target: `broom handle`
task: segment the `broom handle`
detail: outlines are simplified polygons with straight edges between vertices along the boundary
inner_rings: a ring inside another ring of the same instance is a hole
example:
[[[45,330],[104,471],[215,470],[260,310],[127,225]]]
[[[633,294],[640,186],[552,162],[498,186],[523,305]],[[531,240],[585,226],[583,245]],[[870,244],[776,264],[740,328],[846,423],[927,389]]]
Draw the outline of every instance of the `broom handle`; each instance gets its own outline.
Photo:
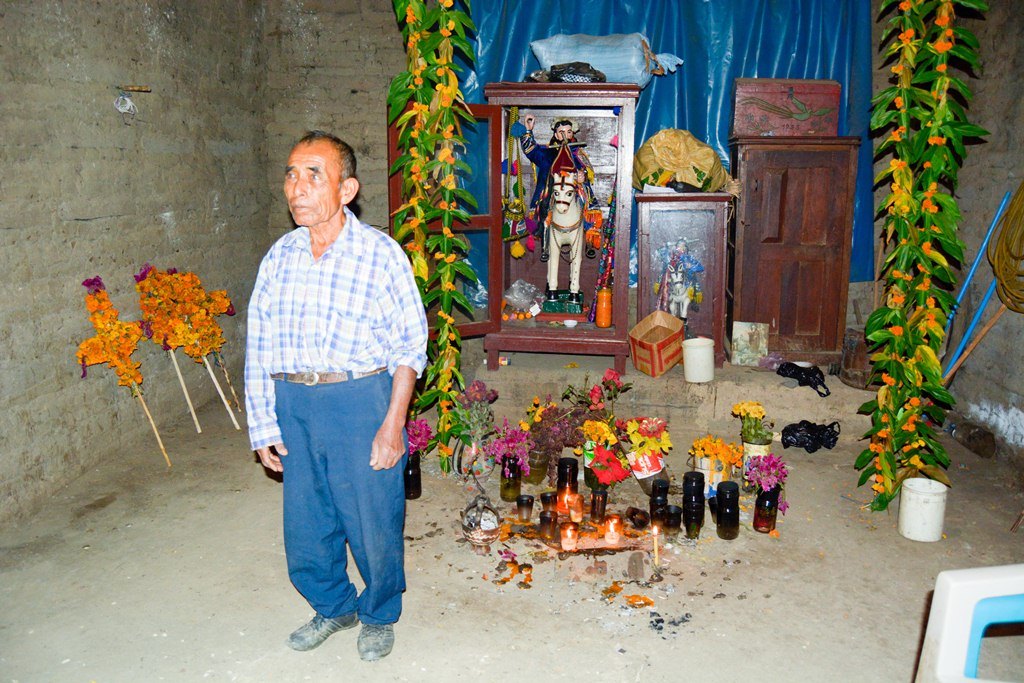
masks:
[[[967,348],[956,361],[943,378],[943,385],[948,384],[953,375],[959,368],[974,349],[991,329],[1002,315],[1007,309],[1006,304],[1002,304],[997,311],[990,319]]]

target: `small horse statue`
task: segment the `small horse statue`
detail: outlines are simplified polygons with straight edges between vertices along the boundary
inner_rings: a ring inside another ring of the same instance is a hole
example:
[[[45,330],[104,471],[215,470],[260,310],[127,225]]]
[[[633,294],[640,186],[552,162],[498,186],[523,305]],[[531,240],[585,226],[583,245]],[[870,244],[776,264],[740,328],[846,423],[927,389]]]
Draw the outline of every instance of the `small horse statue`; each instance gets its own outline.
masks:
[[[554,179],[550,201],[551,209],[548,214],[546,222],[546,249],[548,256],[546,297],[549,301],[557,299],[559,262],[563,258],[563,254],[568,256],[570,267],[570,281],[569,286],[570,300],[576,303],[582,303],[582,296],[580,292],[580,275],[584,244],[584,201],[578,190],[578,175],[574,173],[559,176]]]

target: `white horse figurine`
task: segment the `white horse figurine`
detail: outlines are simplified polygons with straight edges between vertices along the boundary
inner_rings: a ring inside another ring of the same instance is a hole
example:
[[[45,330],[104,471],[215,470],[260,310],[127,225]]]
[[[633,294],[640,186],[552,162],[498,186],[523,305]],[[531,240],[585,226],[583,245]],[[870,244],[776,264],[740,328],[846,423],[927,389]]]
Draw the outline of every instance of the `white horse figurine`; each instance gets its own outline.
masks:
[[[580,275],[584,242],[584,213],[583,200],[578,191],[577,174],[559,175],[553,183],[550,205],[552,210],[548,214],[548,249],[550,256],[548,260],[547,280],[548,298],[554,299],[553,292],[558,289],[558,272],[563,248],[567,251],[570,259],[570,279],[569,290],[573,302],[582,303],[580,292]]]

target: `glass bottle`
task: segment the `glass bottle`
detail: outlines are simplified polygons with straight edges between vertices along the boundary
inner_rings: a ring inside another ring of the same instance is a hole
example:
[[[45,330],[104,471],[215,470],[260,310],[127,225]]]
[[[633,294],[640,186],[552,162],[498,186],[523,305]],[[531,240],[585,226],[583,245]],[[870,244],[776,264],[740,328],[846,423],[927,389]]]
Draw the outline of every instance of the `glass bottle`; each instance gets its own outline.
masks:
[[[410,453],[407,458],[407,462],[404,471],[404,476],[405,498],[409,500],[418,499],[422,494],[420,463],[420,453]]]
[[[776,525],[780,490],[779,486],[767,491],[760,491],[756,497],[753,521],[753,526],[754,530],[762,533],[768,533],[775,529]]]
[[[669,505],[665,507],[665,517],[664,530],[667,537],[675,537],[680,531],[682,523],[682,516],[683,512],[681,507],[673,505]]]
[[[602,524],[605,518],[608,496],[608,491],[600,489],[598,490],[593,490],[591,494],[590,515],[592,523],[597,524]]]
[[[521,492],[521,476],[518,463],[510,460],[501,464],[502,469],[500,485],[500,497],[502,501],[515,503]]]
[[[688,497],[684,497],[682,507],[683,521],[686,533],[686,538],[691,539],[698,539],[703,526],[705,517],[705,507],[703,493]]]
[[[732,481],[721,482],[717,489],[717,521],[716,525],[717,535],[724,540],[732,540],[738,537],[739,531],[739,485]]]
[[[663,528],[664,524],[665,509],[668,505],[668,495],[656,495],[649,498],[649,512],[651,523]]]

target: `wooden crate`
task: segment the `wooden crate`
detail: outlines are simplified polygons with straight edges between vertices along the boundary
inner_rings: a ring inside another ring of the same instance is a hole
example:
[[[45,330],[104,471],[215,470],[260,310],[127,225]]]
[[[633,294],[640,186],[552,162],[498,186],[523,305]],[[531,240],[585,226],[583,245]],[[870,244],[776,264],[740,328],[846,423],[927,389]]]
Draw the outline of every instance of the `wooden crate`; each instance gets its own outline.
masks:
[[[837,136],[841,88],[840,83],[829,80],[740,78],[735,80],[734,114],[733,119],[733,137],[752,136]]]
[[[682,342],[684,334],[684,323],[679,319],[661,310],[652,313],[644,318],[630,330],[629,337],[631,355],[634,367],[639,371],[654,377],[660,376],[682,360]]]

